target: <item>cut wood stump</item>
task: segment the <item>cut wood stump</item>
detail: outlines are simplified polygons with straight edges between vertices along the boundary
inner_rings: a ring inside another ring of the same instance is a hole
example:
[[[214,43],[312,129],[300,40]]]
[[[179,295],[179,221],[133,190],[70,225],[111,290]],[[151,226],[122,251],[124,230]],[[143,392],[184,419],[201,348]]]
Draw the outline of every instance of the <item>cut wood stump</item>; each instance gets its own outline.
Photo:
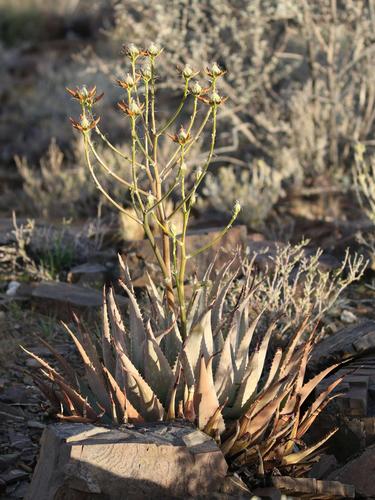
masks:
[[[223,455],[213,440],[190,425],[176,422],[170,425],[160,424],[148,424],[144,426],[123,426],[119,429],[113,429],[86,424],[59,423],[50,426],[43,432],[41,453],[26,500],[40,500],[125,499],[129,500],[159,498],[167,499],[196,497],[218,492],[224,482],[227,470],[227,465]]]

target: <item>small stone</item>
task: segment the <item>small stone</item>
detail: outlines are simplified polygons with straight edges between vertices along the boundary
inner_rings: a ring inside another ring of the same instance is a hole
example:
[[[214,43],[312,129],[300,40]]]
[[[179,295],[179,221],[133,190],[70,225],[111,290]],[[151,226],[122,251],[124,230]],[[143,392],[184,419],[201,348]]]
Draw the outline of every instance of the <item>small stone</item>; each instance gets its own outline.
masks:
[[[6,293],[7,296],[14,296],[17,294],[17,290],[20,286],[20,283],[16,281],[10,281]]]
[[[43,429],[47,426],[46,425],[40,422],[33,420],[29,420],[27,421],[27,425],[29,428],[36,429]]]
[[[0,474],[0,479],[4,481],[7,485],[10,484],[14,483],[23,479],[27,479],[29,477],[29,473],[20,469],[13,469],[6,473]]]
[[[350,311],[348,310],[343,310],[340,317],[341,321],[345,323],[350,324],[354,323],[359,320],[358,319],[356,315]]]
[[[7,469],[11,466],[17,461],[20,456],[20,453],[8,453],[10,454],[6,454],[0,455],[0,471],[3,471]]]
[[[28,358],[25,363],[28,368],[38,368],[40,367],[40,363],[34,359],[32,358]]]

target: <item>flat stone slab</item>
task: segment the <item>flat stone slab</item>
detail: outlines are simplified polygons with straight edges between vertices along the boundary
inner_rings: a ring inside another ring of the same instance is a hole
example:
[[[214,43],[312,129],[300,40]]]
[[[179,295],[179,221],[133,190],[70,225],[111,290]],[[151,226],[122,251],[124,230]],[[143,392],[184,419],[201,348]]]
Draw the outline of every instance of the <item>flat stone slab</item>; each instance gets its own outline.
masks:
[[[227,465],[223,455],[214,441],[205,434],[186,424],[152,424],[141,426],[123,426],[119,429],[113,429],[86,424],[59,423],[49,426],[44,432],[41,441],[42,445],[39,459],[26,500],[76,500],[87,499],[118,500],[123,499],[132,500],[158,498],[172,499],[182,499],[217,492],[224,482],[227,470]]]
[[[31,300],[32,304],[42,313],[55,314],[59,319],[70,318],[72,311],[78,313],[89,314],[98,311],[102,305],[102,292],[91,288],[62,282],[47,281],[43,281],[39,283],[20,287],[16,293]],[[117,300],[120,306],[127,304],[127,299],[118,295]]]
[[[67,279],[68,282],[74,284],[78,284],[85,287],[92,286],[96,288],[99,288],[103,286],[106,280],[109,275],[107,267],[100,263],[89,263],[89,262],[74,267],[69,271]]]

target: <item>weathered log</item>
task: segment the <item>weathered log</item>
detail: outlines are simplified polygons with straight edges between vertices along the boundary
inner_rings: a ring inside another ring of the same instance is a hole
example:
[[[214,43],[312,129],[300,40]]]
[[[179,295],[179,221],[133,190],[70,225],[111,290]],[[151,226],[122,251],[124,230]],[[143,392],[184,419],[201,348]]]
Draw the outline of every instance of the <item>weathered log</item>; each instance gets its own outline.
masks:
[[[219,491],[228,469],[224,457],[214,441],[206,435],[189,425],[176,423],[168,425],[160,424],[149,424],[141,427],[123,426],[119,429],[112,429],[85,424],[58,423],[50,426],[43,432],[41,452],[26,500],[45,500],[120,499],[183,498],[196,497]]]

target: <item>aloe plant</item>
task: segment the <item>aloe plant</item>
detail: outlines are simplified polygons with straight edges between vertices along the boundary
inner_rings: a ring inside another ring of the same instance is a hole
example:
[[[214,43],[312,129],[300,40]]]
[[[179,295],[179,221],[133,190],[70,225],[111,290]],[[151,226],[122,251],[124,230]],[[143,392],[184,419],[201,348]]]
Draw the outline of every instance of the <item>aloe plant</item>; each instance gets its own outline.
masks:
[[[312,447],[303,447],[301,439],[330,399],[337,380],[304,411],[303,406],[318,384],[335,366],[330,367],[306,383],[305,372],[314,339],[309,318],[296,330],[287,347],[272,354],[270,341],[277,324],[277,318],[260,337],[257,328],[264,311],[255,314],[250,304],[257,284],[249,271],[233,307],[228,299],[237,276],[245,268],[238,253],[216,272],[212,263],[201,280],[196,280],[191,300],[186,297],[186,262],[211,247],[219,238],[191,253],[187,252],[186,239],[189,220],[199,186],[207,172],[215,150],[217,111],[226,100],[217,93],[217,82],[225,72],[215,63],[206,72],[210,85],[205,88],[191,80],[199,74],[186,65],[180,72],[184,85],[180,104],[170,118],[159,124],[156,109],[156,60],[162,51],[153,44],[145,51],[131,45],[125,52],[131,63],[130,74],[117,81],[125,93],[125,99],[119,102],[119,107],[129,121],[131,132],[131,149],[129,153],[118,150],[101,130],[93,108],[102,95],[96,96],[96,88],[69,90],[70,94],[80,102],[82,115],[79,122],[72,120],[74,126],[82,135],[88,168],[97,188],[116,209],[142,226],[163,276],[161,290],[149,279],[148,304],[140,304],[134,292],[129,270],[120,258],[123,279],[119,282],[129,301],[129,322],[124,322],[112,287],[103,291],[102,335],[99,340],[90,334],[78,320],[78,335],[65,325],[82,358],[87,377],[81,379],[66,360],[44,341],[60,365],[60,372],[34,354],[29,352],[41,365],[41,371],[34,375],[36,383],[52,403],[60,420],[115,423],[184,419],[192,422],[217,441],[230,462],[236,465],[261,465],[261,471],[268,472],[276,467],[302,474],[311,464],[317,451],[329,436]],[[120,156],[133,175],[131,182],[112,172],[98,152],[94,137]],[[188,168],[188,153],[209,125],[211,137],[205,163],[191,173]],[[128,192],[133,211],[129,211],[105,190],[99,178],[99,171],[112,176]],[[189,122],[173,134],[167,134],[181,117],[189,98],[193,101]],[[159,144],[169,136],[175,144],[175,150],[167,160],[159,156]],[[241,209],[237,202],[220,236],[230,229]],[[176,213],[181,215],[183,229],[179,232],[171,221]],[[198,106],[207,106],[199,123]],[[174,197],[175,207],[169,214],[166,207]],[[147,63],[139,70],[139,61],[144,58]]]
[[[311,333],[307,342],[301,342],[310,326],[308,319],[298,328],[285,349],[276,349],[271,364],[266,363],[271,353],[270,340],[278,322],[274,320],[258,343],[250,350],[264,311],[255,315],[251,308],[252,295],[256,287],[251,275],[247,276],[234,307],[225,311],[228,295],[241,266],[236,255],[214,276],[212,263],[203,280],[204,285],[198,285],[188,305],[189,317],[187,336],[183,341],[179,325],[150,277],[148,291],[148,305],[141,307],[135,295],[128,270],[120,258],[125,278],[119,282],[129,298],[129,319],[127,327],[123,319],[112,288],[106,288],[103,293],[102,332],[100,342],[78,322],[79,336],[65,325],[82,358],[86,374],[84,382],[74,371],[70,364],[47,343],[43,341],[54,355],[61,368],[61,374],[35,354],[25,351],[41,364],[41,374],[34,374],[37,385],[54,404],[59,418],[70,421],[116,423],[185,419],[192,422],[218,442],[224,454],[236,465],[261,463],[265,473],[276,467],[298,474],[307,471],[321,446],[335,430],[314,446],[304,447],[301,440],[320,412],[333,397],[332,392],[341,380],[337,380],[315,399],[313,403],[302,411],[303,406],[318,384],[336,365],[330,366],[306,383],[305,372],[314,337]]]

